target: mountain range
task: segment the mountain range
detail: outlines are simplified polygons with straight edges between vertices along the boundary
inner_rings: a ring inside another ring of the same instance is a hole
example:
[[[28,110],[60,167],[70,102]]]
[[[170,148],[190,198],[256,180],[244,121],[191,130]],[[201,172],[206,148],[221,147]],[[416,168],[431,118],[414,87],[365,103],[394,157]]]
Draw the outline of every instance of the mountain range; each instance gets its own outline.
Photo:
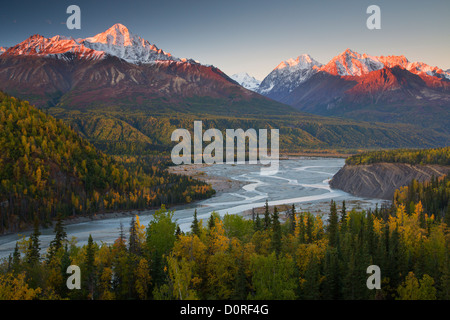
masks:
[[[340,110],[342,102],[366,103],[367,95],[360,95],[356,89],[367,87],[377,102],[386,101],[385,97],[377,97],[377,90],[395,92],[386,96],[400,104],[404,101],[404,95],[420,92],[425,98],[433,100],[435,111],[440,112],[441,105],[448,93],[447,72],[418,63],[410,63],[405,59],[374,57],[360,54],[348,50],[324,66],[306,54],[280,63],[261,83],[247,74],[227,75],[217,67],[203,64],[193,59],[175,57],[131,32],[123,24],[116,24],[107,30],[94,36],[81,39],[75,39],[58,35],[50,38],[34,35],[0,53],[0,90],[29,102],[66,121],[83,136],[95,144],[114,152],[139,148],[167,148],[170,144],[170,130],[191,125],[194,119],[205,119],[209,127],[226,128],[259,128],[280,127],[281,144],[287,149],[320,148],[433,147],[449,144],[450,133],[437,130],[449,118],[445,116],[432,128],[412,124],[397,125],[351,121],[314,115],[342,115],[333,111]],[[422,121],[428,121],[427,117],[417,117]]]
[[[326,64],[319,63],[310,56],[305,54],[293,59],[281,62],[271,73],[264,78],[259,87],[253,90],[275,100],[292,106],[299,110],[320,115],[342,117],[366,121],[397,122],[413,123],[421,126],[449,132],[450,124],[450,72],[421,62],[410,62],[405,56],[374,56],[363,54],[348,49],[332,59]]]

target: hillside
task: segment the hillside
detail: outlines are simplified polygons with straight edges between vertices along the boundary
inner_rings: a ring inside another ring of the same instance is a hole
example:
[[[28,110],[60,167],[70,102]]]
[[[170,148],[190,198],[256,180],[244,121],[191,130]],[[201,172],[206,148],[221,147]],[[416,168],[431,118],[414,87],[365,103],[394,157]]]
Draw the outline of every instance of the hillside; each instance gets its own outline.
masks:
[[[450,172],[450,147],[430,149],[421,150],[419,149],[404,149],[366,152],[346,158],[346,165],[338,171],[329,183],[332,188],[340,189],[355,195],[365,197],[373,197],[382,199],[391,200],[394,194],[395,190],[408,185],[414,180],[421,182],[429,181],[434,177],[440,177]]]
[[[185,177],[169,174],[164,169],[164,159],[155,157],[150,161],[129,160],[122,163],[99,151],[91,144],[62,122],[40,111],[26,102],[0,93],[0,233],[25,228],[37,216],[42,223],[48,223],[60,212],[64,217],[82,214],[94,214],[101,211],[147,208],[167,204],[186,202],[210,196],[213,192],[211,187],[202,182],[192,180]]]
[[[330,182],[331,188],[339,189],[354,195],[362,197],[375,198],[391,200],[394,194],[395,190],[408,185],[414,179],[420,182],[428,181],[433,177],[441,176],[450,172],[450,166],[428,165],[414,165],[399,163],[375,163],[366,165],[346,165],[335,174]]]

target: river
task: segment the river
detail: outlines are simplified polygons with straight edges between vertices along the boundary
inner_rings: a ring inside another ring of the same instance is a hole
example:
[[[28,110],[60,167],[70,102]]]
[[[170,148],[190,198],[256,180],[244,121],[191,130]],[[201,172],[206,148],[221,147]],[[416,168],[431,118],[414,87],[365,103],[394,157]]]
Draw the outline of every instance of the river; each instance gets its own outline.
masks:
[[[343,191],[330,188],[328,182],[339,169],[344,166],[344,159],[338,158],[298,158],[300,159],[281,160],[278,173],[274,175],[261,175],[260,170],[261,166],[247,164],[233,165],[227,164],[217,165],[201,168],[207,174],[225,177],[243,182],[238,190],[220,192],[211,198],[186,205],[176,206],[174,216],[182,231],[190,231],[190,227],[193,217],[194,209],[197,209],[198,219],[202,219],[206,222],[212,212],[216,211],[222,216],[226,214],[242,214],[247,210],[257,207],[263,207],[267,198],[269,205],[295,204],[297,210],[309,211],[315,213],[326,213],[329,209],[330,200],[334,199],[339,205],[345,199],[348,210],[354,207],[361,208],[373,208],[378,202],[379,206],[385,200],[355,197]],[[96,220],[66,225],[66,231],[69,239],[76,237],[78,246],[86,244],[90,233],[96,242],[113,243],[119,236],[121,223],[126,235],[130,225],[131,216]],[[13,252],[16,241],[24,235],[28,236],[30,232],[0,236],[0,258],[4,258]],[[54,237],[53,229],[42,229],[40,239],[43,252]],[[148,225],[152,217],[153,210],[138,212],[141,224]]]

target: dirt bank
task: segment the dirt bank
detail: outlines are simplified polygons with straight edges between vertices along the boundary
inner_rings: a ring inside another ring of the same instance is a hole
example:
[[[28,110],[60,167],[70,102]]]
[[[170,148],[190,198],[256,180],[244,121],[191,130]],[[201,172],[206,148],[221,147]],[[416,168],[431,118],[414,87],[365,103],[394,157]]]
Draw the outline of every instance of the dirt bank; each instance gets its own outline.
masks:
[[[359,197],[368,197],[391,200],[396,189],[402,186],[408,185],[413,178],[419,181],[429,180],[433,176],[440,176],[450,172],[450,167],[435,165],[415,165],[396,163],[378,163],[367,165],[346,165],[336,173],[330,182],[331,188],[339,189]]]

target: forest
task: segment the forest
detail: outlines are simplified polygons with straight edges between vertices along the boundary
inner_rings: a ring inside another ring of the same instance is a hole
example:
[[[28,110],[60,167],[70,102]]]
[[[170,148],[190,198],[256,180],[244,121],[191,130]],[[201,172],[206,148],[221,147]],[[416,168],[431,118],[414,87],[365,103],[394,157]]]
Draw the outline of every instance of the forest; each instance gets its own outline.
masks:
[[[369,151],[360,153],[347,158],[346,162],[347,165],[364,165],[383,162],[392,163],[405,163],[413,165],[424,165],[429,164],[442,165],[446,166],[450,165],[450,147],[448,147],[425,149],[399,149],[389,150]]]
[[[166,169],[170,159],[160,155],[146,156],[130,156],[114,157],[101,152],[69,126],[23,101],[0,92],[0,233],[18,231],[32,225],[36,217],[42,225],[49,225],[59,213],[64,217],[83,215],[92,215],[98,212],[137,209],[157,208],[164,204],[168,205],[188,202],[209,197],[214,194],[214,190],[206,183],[183,176],[169,174]]]
[[[131,299],[176,300],[216,299],[227,300],[292,300],[296,299],[317,300],[423,300],[450,299],[450,210],[447,202],[428,203],[428,195],[432,198],[443,189],[449,190],[449,178],[434,179],[434,186],[412,182],[413,188],[407,187],[398,192],[392,205],[365,211],[346,208],[345,201],[339,204],[331,200],[329,213],[325,215],[299,211],[294,207],[283,213],[275,207],[270,211],[267,201],[264,214],[245,218],[239,215],[219,215],[213,212],[207,221],[198,220],[196,212],[189,232],[182,232],[173,217],[174,212],[161,207],[147,226],[141,224],[137,215],[126,229],[122,227],[114,244],[97,243],[91,235],[86,245],[78,246],[75,239],[68,239],[62,220],[58,219],[54,239],[45,254],[40,251],[39,226],[36,222],[33,235],[17,242],[15,252],[0,265],[0,299],[67,299],[124,300]],[[367,275],[366,270],[369,265],[378,265],[381,271],[381,289],[369,290],[366,285]],[[78,265],[81,270],[81,288],[69,290],[66,285],[68,265]],[[443,210],[443,204],[447,208],[443,215],[435,213]]]

